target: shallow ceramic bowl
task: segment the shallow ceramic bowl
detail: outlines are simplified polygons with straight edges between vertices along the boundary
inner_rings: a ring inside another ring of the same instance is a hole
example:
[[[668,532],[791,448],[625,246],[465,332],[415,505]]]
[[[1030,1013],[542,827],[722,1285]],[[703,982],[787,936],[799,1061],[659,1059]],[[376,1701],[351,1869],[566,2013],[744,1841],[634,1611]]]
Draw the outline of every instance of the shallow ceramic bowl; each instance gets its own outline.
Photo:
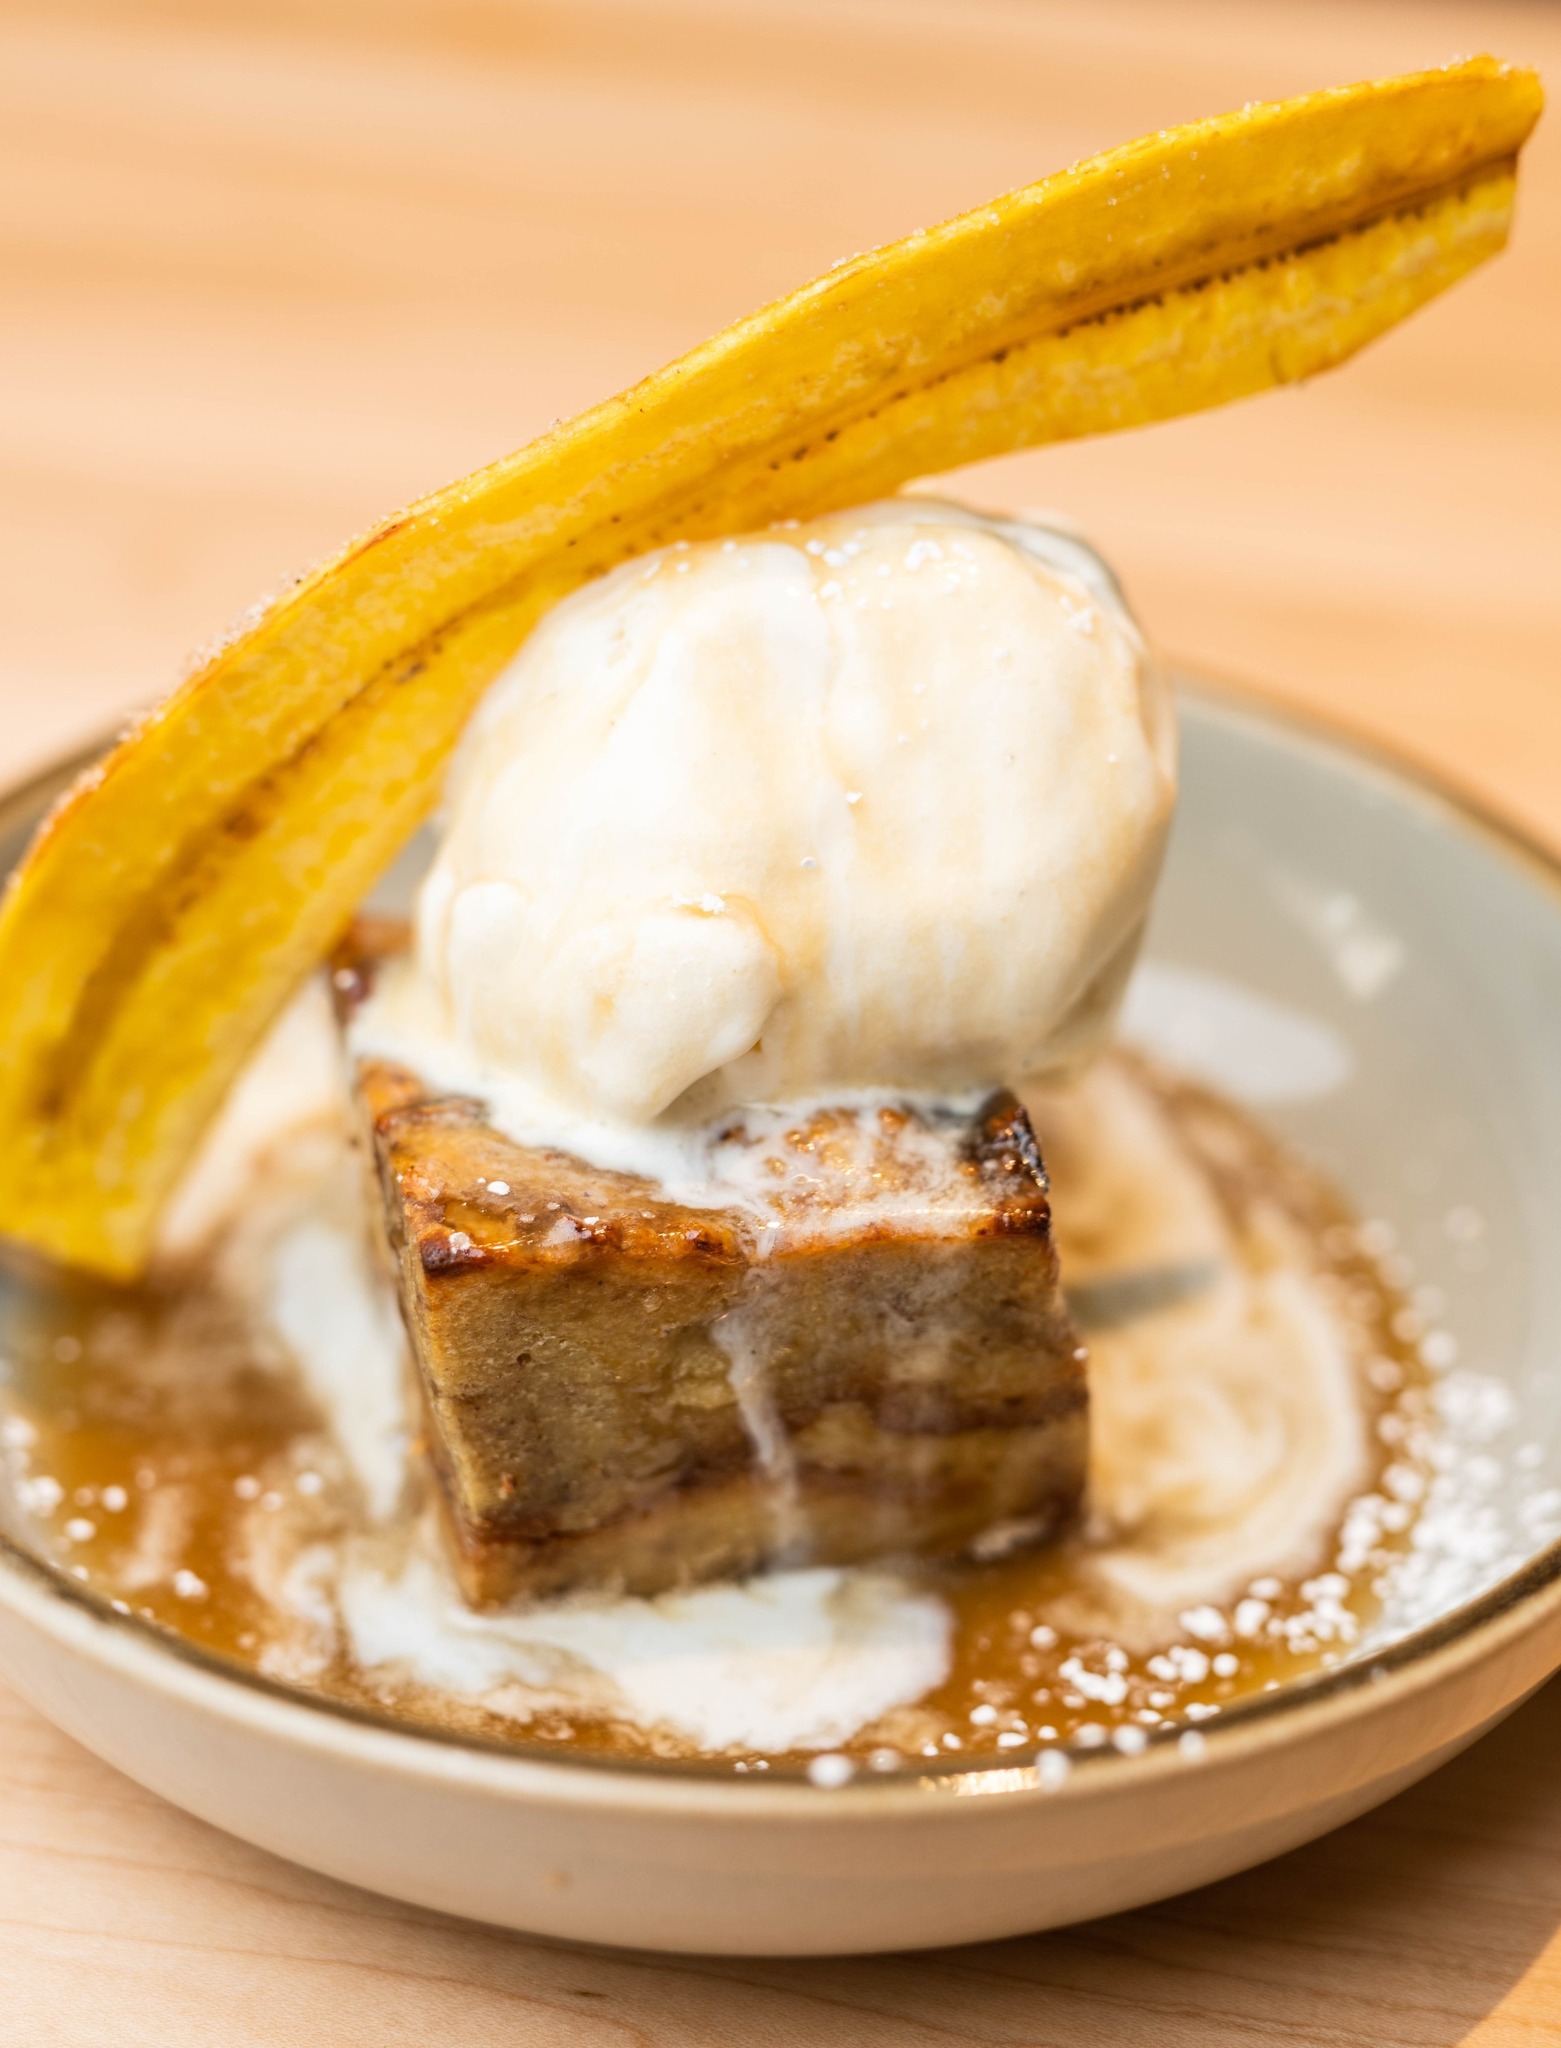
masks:
[[[1361,1212],[1390,1227],[1419,1281],[1439,1289],[1438,1385],[1453,1449],[1412,1575],[1356,1662],[1225,1711],[1190,1745],[1169,1734],[1135,1756],[1095,1750],[1043,1775],[1021,1756],[819,1789],[804,1779],[736,1779],[718,1768],[602,1765],[413,1732],[258,1679],[138,1624],[12,1542],[0,1541],[0,1669],[62,1728],[133,1777],[207,1820],[300,1863],[405,1900],[547,1935],[654,1948],[776,1954],[880,1950],[998,1937],[1111,1912],[1223,1876],[1306,1840],[1390,1796],[1466,1745],[1561,1663],[1561,1373],[1561,1261],[1549,1255],[1561,1217],[1561,888],[1545,859],[1437,792],[1321,733],[1195,691],[1186,699],[1183,808],[1142,981],[1128,1011],[1166,1049],[1248,1099],[1341,1180]],[[18,793],[0,819],[10,857],[66,771]]]

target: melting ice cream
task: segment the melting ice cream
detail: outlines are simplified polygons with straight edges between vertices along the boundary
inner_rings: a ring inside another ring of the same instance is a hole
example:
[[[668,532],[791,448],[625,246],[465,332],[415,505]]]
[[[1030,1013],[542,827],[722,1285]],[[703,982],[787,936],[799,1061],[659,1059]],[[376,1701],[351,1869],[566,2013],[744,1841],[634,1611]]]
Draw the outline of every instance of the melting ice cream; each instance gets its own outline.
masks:
[[[1109,576],[1087,548],[1057,533],[909,498],[745,539],[674,548],[635,561],[556,607],[481,706],[452,773],[445,834],[417,904],[417,955],[362,1014],[358,1042],[486,1098],[494,1122],[522,1140],[557,1142],[600,1163],[658,1170],[656,1131],[735,1103],[793,1102],[877,1087],[946,1095],[1060,1069],[1097,1045],[1109,1023],[1151,897],[1174,799],[1173,738],[1161,685]]]

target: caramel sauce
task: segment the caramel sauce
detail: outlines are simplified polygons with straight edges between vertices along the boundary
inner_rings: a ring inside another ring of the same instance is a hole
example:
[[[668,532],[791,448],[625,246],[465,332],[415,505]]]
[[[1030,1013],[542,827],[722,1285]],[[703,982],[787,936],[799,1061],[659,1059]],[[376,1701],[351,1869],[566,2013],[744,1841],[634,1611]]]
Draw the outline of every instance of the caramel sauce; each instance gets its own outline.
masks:
[[[288,1571],[308,1549],[346,1536],[359,1512],[347,1466],[280,1342],[198,1270],[127,1290],[19,1268],[0,1273],[0,1347],[8,1377],[2,1440],[26,1541],[119,1607],[221,1656],[303,1687],[420,1722],[508,1740],[616,1755],[688,1755],[687,1740],[546,1704],[522,1722],[418,1685],[388,1669],[359,1670],[337,1641],[324,1649],[285,1595]],[[1372,1228],[1359,1228],[1335,1192],[1231,1105],[1132,1061],[1112,1066],[1174,1136],[1251,1274],[1261,1274],[1284,1246],[1346,1354],[1366,1452],[1353,1492],[1301,1559],[1163,1615],[1135,1612],[1100,1576],[1123,1532],[1091,1524],[1047,1548],[908,1574],[945,1601],[952,1616],[952,1661],[941,1685],[862,1730],[843,1748],[875,1769],[911,1768],[932,1755],[1023,1759],[1040,1748],[1110,1744],[1131,1752],[1164,1728],[1193,1729],[1234,1702],[1344,1659],[1377,1609],[1383,1577],[1410,1538],[1431,1414],[1414,1315],[1384,1276]],[[1102,1186],[1077,1098],[1057,1097],[1034,1104],[1052,1174],[1064,1280],[1097,1309],[1127,1197]],[[1149,1305],[1087,1335],[1102,1362],[1125,1341],[1141,1356],[1200,1311],[1191,1298]],[[723,1754],[739,1772],[805,1763],[792,1752]]]

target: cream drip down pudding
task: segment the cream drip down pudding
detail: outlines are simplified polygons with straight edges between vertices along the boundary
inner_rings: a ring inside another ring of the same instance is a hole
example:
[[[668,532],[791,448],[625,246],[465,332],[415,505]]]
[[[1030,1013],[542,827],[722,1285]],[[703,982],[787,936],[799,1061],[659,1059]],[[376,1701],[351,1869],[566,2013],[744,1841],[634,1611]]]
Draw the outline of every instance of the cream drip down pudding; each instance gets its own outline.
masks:
[[[366,1060],[358,1076],[461,1583],[474,1603],[586,1588],[654,1593],[790,1562],[844,1562],[959,1551],[1003,1527],[1036,1540],[1070,1519],[1081,1495],[1087,1434],[1083,1352],[1062,1305],[1039,1152],[1018,1099],[995,1092],[974,1112],[933,1113],[901,1104],[725,1120],[715,1152],[736,1167],[728,1205],[694,1208],[671,1201],[655,1183],[502,1139],[472,1102],[429,1095],[404,1069]]]

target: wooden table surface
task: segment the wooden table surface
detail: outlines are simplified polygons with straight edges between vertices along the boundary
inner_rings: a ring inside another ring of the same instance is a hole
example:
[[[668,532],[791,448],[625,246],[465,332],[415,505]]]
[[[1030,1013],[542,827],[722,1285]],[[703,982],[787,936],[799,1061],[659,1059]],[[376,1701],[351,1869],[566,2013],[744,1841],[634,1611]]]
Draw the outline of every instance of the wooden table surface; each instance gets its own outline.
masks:
[[[157,693],[230,614],[399,502],[504,450],[832,261],[1143,130],[1263,98],[1487,48],[1561,74],[1561,11],[1449,0],[1089,0],[181,0],[0,0],[0,772],[18,772]],[[461,2044],[963,2044],[1510,2043],[1561,2040],[1561,1685],[1430,1782],[1320,1844],[1198,1895],[1082,1930],[936,1956],[801,1964],[713,1962],[584,1953],[441,1921],[302,1873],[205,1829],[96,1763],[0,1690],[0,2041],[33,2044]],[[1018,458],[961,482],[977,500],[1067,508],[1112,553],[1161,643],[1348,721],[1435,765],[1561,845],[1561,122],[1531,145],[1514,251],[1353,366],[1313,386],[1137,435]]]

